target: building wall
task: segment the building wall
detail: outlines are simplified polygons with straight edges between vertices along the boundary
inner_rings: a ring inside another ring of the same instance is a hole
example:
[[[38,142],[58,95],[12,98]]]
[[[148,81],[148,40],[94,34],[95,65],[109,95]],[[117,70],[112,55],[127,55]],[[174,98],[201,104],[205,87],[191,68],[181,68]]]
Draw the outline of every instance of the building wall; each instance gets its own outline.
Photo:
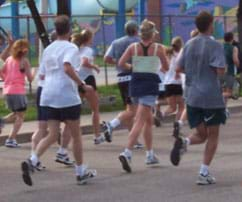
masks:
[[[211,12],[215,16],[216,16],[214,24],[215,28],[214,33],[214,37],[217,39],[221,39],[225,31],[231,31],[237,33],[237,29],[236,14],[238,4],[238,0],[160,0],[160,15],[163,15],[162,21],[161,32],[161,36],[162,40],[165,44],[169,44],[171,38],[178,35],[182,36],[185,41],[189,38],[190,32],[194,27],[194,16],[198,14],[199,11],[203,10],[207,10]],[[156,10],[158,0],[148,0],[148,4],[151,9],[149,11]]]

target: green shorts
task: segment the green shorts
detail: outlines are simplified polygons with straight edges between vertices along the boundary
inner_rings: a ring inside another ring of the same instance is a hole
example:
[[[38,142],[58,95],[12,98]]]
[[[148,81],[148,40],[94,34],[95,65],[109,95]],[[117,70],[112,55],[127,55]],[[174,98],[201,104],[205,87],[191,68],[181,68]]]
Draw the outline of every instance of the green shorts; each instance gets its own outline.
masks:
[[[209,109],[205,109],[194,107],[188,106],[187,104],[187,111],[188,121],[191,128],[195,128],[201,124],[202,123],[204,123],[205,126],[212,126],[216,125],[225,124],[226,120],[226,115],[225,108]]]

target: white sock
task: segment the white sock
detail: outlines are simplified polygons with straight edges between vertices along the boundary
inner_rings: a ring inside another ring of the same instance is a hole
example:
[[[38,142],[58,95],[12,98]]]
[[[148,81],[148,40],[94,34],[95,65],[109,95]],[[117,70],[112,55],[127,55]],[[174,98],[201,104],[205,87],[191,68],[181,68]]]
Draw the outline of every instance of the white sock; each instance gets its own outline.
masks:
[[[178,120],[178,123],[180,127],[184,126],[184,122],[182,120]]]
[[[132,155],[132,151],[127,148],[125,148],[124,152],[126,156],[131,157]]]
[[[60,146],[57,152],[59,154],[64,154],[62,155],[67,154],[67,150],[65,148],[61,147]]]
[[[85,174],[86,166],[85,166],[81,164],[82,165],[75,165],[75,171],[77,176],[83,176]]]
[[[155,155],[154,154],[154,152],[151,148],[151,150],[147,150],[146,153],[146,157],[151,156]]]
[[[112,128],[115,128],[120,125],[121,122],[120,121],[118,118],[114,118],[111,122],[110,120],[110,124]]]
[[[185,138],[186,144],[187,146],[191,144],[191,140],[189,138]]]
[[[201,164],[200,171],[198,172],[204,176],[208,175],[209,171],[208,170],[209,166],[204,164]]]
[[[39,160],[38,159],[37,155],[33,152],[31,155],[30,159],[33,166],[36,166]]]

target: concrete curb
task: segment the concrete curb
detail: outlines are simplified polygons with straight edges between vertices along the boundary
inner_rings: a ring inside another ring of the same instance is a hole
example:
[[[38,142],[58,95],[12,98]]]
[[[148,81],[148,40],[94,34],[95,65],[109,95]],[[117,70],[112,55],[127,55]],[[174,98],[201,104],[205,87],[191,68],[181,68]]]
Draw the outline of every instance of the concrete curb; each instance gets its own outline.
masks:
[[[17,139],[18,143],[26,143],[31,141],[31,139],[33,132],[27,132],[25,133],[21,133],[17,135]],[[86,135],[93,134],[93,129],[92,125],[83,125],[85,126],[81,126],[82,134],[82,135]],[[239,106],[234,106],[228,107],[230,114],[233,114],[242,112],[242,105],[237,105]],[[172,116],[165,117],[163,121],[165,123],[169,123],[174,121],[175,117],[174,115],[170,115]],[[6,138],[7,140],[7,135],[2,135],[4,136],[0,136],[0,146],[3,146],[5,142]],[[118,130],[125,129],[125,127],[119,127],[114,130]],[[103,132],[102,126],[101,128],[101,132]]]

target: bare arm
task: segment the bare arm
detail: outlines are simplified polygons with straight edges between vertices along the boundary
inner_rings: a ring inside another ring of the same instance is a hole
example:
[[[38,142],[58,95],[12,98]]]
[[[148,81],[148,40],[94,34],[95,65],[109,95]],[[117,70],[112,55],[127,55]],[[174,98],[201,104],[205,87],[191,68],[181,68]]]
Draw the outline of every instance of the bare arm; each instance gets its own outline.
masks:
[[[65,64],[64,62],[64,70],[67,75],[74,81],[75,81],[78,86],[83,86],[84,84],[85,83],[81,80],[80,79],[77,74],[71,66],[71,64],[66,62]]]
[[[159,45],[158,57],[160,58],[162,64],[162,68],[161,71],[167,71],[169,68],[169,66],[167,58],[165,54],[165,52],[163,46]]]
[[[239,57],[237,56],[239,56],[238,49],[239,48],[235,47],[233,49],[233,61],[236,66],[237,67],[241,66],[240,65]]]
[[[118,64],[117,63],[113,58],[108,56],[104,56],[104,62],[108,64],[114,65]]]
[[[94,69],[98,74],[100,71],[99,67],[98,66],[98,65],[90,63],[88,59],[89,58],[83,57],[82,60],[82,64],[86,67]]]
[[[22,59],[24,60],[23,63],[25,69],[25,73],[29,82],[31,83],[34,79],[35,74],[34,76],[31,72],[31,66],[27,58]]]

